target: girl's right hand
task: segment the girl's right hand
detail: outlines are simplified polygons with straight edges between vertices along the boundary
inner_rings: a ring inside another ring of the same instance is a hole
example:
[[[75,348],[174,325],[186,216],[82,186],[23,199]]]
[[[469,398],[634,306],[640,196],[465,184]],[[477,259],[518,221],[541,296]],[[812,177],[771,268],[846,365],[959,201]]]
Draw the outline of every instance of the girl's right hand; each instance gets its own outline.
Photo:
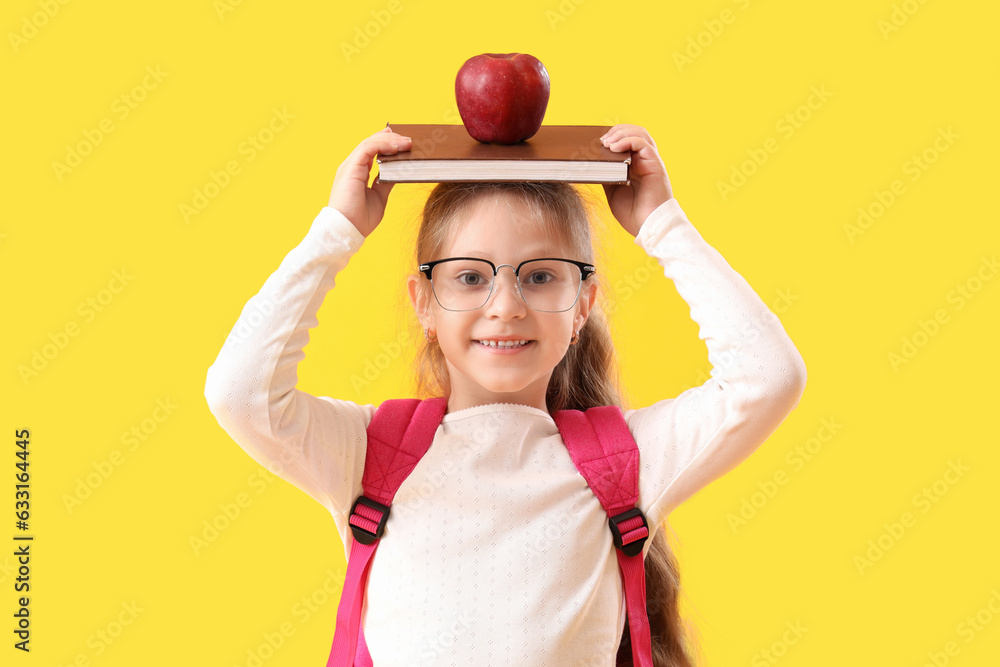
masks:
[[[376,154],[391,155],[401,151],[409,151],[412,145],[411,139],[390,131],[388,127],[362,141],[342,163],[337,170],[330,197],[329,206],[338,210],[366,237],[374,230],[382,219],[392,183],[376,183],[369,187],[368,183],[372,164]]]

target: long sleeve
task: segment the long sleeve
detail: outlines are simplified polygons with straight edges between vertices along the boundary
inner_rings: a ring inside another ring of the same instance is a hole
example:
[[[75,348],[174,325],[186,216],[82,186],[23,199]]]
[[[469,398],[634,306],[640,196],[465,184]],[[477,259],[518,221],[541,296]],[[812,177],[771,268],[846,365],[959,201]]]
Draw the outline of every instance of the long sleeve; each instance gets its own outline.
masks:
[[[640,448],[640,502],[647,507],[650,520],[659,523],[684,500],[737,465],[757,449],[796,406],[804,390],[806,376],[805,363],[779,321],[748,284],[699,234],[675,199],[670,199],[648,216],[634,242],[656,259],[690,309],[691,317],[699,326],[699,337],[706,341],[712,370],[706,383],[648,407],[625,412],[629,427]]]
[[[314,396],[297,389],[297,366],[309,337],[308,330],[318,324],[317,313],[327,292],[334,286],[334,278],[363,243],[364,237],[338,210],[324,206],[299,245],[291,250],[256,295],[248,301],[206,377],[205,394],[210,409],[225,431],[255,460],[312,496],[336,516],[348,511],[356,490],[360,488],[366,442],[366,429],[375,407]]]

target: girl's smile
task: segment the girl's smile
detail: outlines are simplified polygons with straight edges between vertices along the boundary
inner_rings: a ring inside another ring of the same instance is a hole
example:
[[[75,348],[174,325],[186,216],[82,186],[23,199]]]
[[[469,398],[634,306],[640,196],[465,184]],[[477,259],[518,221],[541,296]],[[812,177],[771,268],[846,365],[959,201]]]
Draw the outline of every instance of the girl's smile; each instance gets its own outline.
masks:
[[[436,301],[427,278],[419,275],[411,281],[410,290],[423,325],[435,333],[448,370],[451,387],[449,411],[491,403],[517,403],[546,410],[546,392],[553,370],[565,355],[575,332],[582,328],[592,302],[593,291],[587,283],[574,306],[564,312],[546,312],[531,309],[521,297],[514,271],[503,268],[495,275],[493,289],[483,306],[472,310],[446,310]],[[439,256],[425,261],[454,257],[477,257],[513,267],[526,260],[544,257],[576,259],[570,245],[557,236],[515,199],[504,197],[492,197],[471,204]]]
[[[486,346],[494,348],[509,349],[521,347],[531,342],[530,340],[515,338],[503,339],[491,338],[489,339],[480,339],[476,341]]]
[[[516,354],[522,351],[533,343],[533,341],[520,338],[504,339],[490,338],[492,339],[477,340],[473,341],[485,350],[488,353],[492,354],[509,355]]]

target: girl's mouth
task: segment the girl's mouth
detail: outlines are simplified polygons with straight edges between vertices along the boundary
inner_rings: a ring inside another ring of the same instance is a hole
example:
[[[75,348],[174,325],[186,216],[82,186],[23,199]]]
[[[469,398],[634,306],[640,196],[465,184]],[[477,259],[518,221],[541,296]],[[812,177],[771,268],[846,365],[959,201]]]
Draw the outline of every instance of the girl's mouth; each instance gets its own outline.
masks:
[[[520,348],[529,344],[533,341],[527,339],[507,340],[490,340],[478,340],[474,341],[482,346],[500,350],[507,350]]]

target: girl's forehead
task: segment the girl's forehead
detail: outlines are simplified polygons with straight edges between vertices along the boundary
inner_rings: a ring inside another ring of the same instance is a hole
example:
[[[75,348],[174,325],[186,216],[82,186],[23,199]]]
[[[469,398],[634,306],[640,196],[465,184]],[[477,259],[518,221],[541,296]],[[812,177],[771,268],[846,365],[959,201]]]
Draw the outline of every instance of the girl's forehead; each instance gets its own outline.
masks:
[[[570,245],[553,224],[521,202],[509,198],[489,197],[474,202],[466,209],[455,217],[445,244],[445,256],[480,256],[492,259],[494,255],[522,255],[534,257],[545,255],[566,256],[570,251]]]

